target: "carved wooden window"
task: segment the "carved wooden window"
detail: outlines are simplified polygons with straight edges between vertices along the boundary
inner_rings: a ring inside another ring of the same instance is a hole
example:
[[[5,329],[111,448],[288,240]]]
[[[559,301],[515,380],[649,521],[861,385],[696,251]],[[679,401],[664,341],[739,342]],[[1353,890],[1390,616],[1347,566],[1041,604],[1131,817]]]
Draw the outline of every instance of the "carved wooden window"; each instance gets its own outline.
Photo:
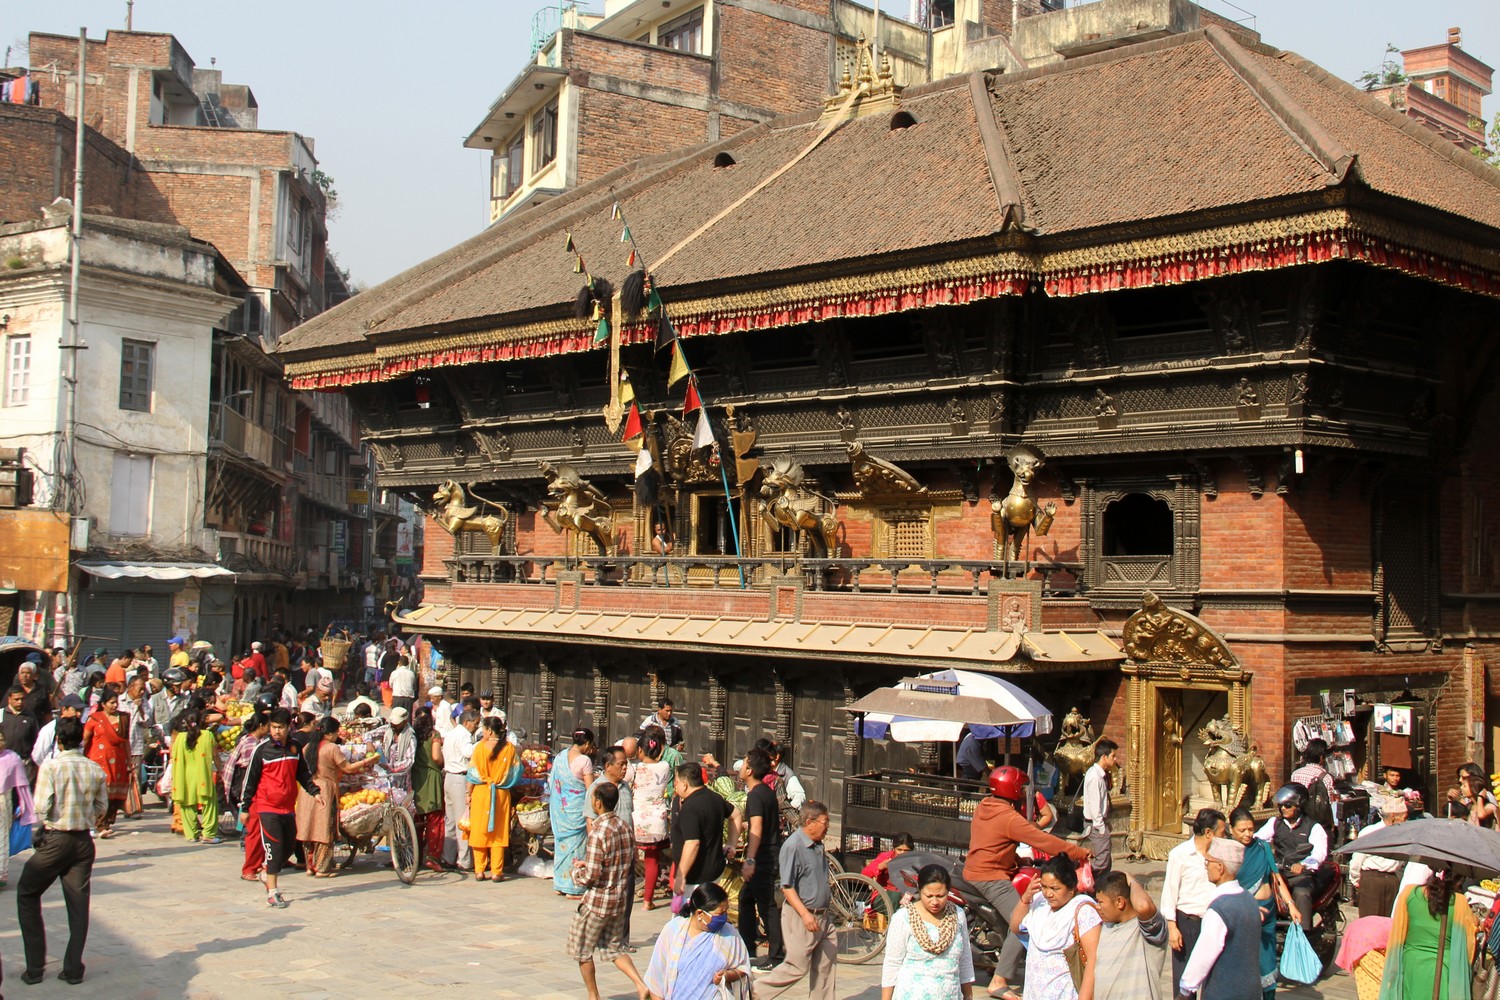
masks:
[[[735,551],[734,539],[727,499],[723,494],[707,494],[694,497],[693,514],[693,555],[733,555]]]
[[[878,530],[875,555],[917,560],[932,558],[932,517],[930,508],[890,508],[879,511]]]
[[[1094,606],[1127,608],[1139,602],[1141,591],[1147,588],[1164,597],[1187,597],[1197,594],[1201,574],[1199,550],[1201,506],[1196,480],[1186,475],[1091,480],[1084,483],[1081,515],[1083,534],[1083,583]]]
[[[1411,512],[1435,509],[1435,496],[1418,486],[1382,486],[1374,505],[1372,546],[1375,560],[1374,575],[1379,602],[1375,623],[1376,639],[1381,648],[1391,651],[1426,651],[1438,634],[1438,598],[1436,519],[1412,518]]]

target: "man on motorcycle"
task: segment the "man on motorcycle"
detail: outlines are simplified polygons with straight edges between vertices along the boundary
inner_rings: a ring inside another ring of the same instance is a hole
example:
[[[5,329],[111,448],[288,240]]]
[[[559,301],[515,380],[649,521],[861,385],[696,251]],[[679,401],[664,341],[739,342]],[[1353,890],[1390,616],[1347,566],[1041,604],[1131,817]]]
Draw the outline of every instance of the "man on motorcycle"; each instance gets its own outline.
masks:
[[[1303,812],[1307,789],[1298,784],[1292,783],[1280,787],[1273,797],[1278,814],[1267,821],[1256,833],[1256,837],[1271,843],[1278,867],[1286,879],[1301,917],[1304,931],[1311,930],[1315,900],[1332,876],[1325,868],[1328,846],[1326,831]]]
[[[972,821],[970,844],[963,872],[964,879],[974,885],[1003,918],[1011,914],[1021,897],[1012,882],[1019,867],[1016,848],[1023,843],[1049,855],[1064,855],[1078,863],[1088,861],[1091,856],[1087,849],[1047,833],[1025,818],[1018,806],[1025,797],[1026,776],[1018,767],[1002,766],[993,770],[989,778],[991,795],[978,804]],[[1016,935],[1008,934],[1000,951],[993,978],[988,988],[989,995],[1006,1000],[1018,1000],[1010,984],[1020,974],[1025,950]]]

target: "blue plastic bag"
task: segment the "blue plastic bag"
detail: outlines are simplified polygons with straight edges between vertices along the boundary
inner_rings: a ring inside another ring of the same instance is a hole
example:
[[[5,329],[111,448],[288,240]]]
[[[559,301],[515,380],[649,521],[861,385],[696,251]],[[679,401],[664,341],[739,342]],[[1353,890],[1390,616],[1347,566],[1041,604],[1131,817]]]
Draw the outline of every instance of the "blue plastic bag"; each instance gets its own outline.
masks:
[[[1299,923],[1293,921],[1288,928],[1279,965],[1280,974],[1287,979],[1310,986],[1317,982],[1322,972],[1322,964]]]
[[[21,823],[14,818],[10,827],[9,842],[9,853],[13,858],[20,852],[33,848],[33,829],[31,825]]]

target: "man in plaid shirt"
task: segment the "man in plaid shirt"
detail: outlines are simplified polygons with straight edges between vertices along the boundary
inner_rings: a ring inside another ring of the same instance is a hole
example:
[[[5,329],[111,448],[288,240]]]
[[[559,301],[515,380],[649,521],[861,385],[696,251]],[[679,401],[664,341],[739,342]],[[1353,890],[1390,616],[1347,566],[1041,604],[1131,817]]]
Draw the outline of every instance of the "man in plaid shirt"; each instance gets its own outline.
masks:
[[[583,859],[574,862],[573,881],[586,890],[571,924],[568,939],[568,954],[578,962],[589,1000],[600,1000],[593,954],[598,950],[633,982],[640,1000],[647,1000],[649,991],[633,962],[624,942],[624,921],[629,903],[629,879],[634,860],[635,843],[630,824],[614,812],[619,796],[618,787],[608,782],[594,786],[591,801],[595,819],[587,836]]]

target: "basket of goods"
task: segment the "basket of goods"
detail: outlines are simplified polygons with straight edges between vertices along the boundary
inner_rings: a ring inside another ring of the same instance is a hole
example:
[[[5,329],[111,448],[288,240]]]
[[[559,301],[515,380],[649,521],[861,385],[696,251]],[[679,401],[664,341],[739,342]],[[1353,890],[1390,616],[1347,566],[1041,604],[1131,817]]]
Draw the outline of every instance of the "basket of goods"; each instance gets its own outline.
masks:
[[[516,807],[517,821],[523,830],[534,836],[541,836],[550,832],[550,818],[546,803],[536,798],[525,798]]]
[[[233,722],[239,722],[251,716],[254,712],[254,705],[238,700],[231,700],[225,704],[223,711],[226,718]]]
[[[322,665],[327,669],[336,673],[341,672],[352,644],[346,633],[340,635],[331,633],[325,635],[320,642],[320,652],[322,659]]]
[[[218,752],[225,754],[231,753],[237,746],[243,731],[241,725],[236,725],[220,728],[215,737]]]
[[[377,789],[363,789],[341,795],[339,802],[339,826],[347,835],[358,838],[372,835],[380,826],[388,793]]]
[[[522,748],[520,756],[523,769],[522,780],[540,783],[545,781],[550,773],[552,757],[551,753],[545,747],[538,745],[529,745]]]

